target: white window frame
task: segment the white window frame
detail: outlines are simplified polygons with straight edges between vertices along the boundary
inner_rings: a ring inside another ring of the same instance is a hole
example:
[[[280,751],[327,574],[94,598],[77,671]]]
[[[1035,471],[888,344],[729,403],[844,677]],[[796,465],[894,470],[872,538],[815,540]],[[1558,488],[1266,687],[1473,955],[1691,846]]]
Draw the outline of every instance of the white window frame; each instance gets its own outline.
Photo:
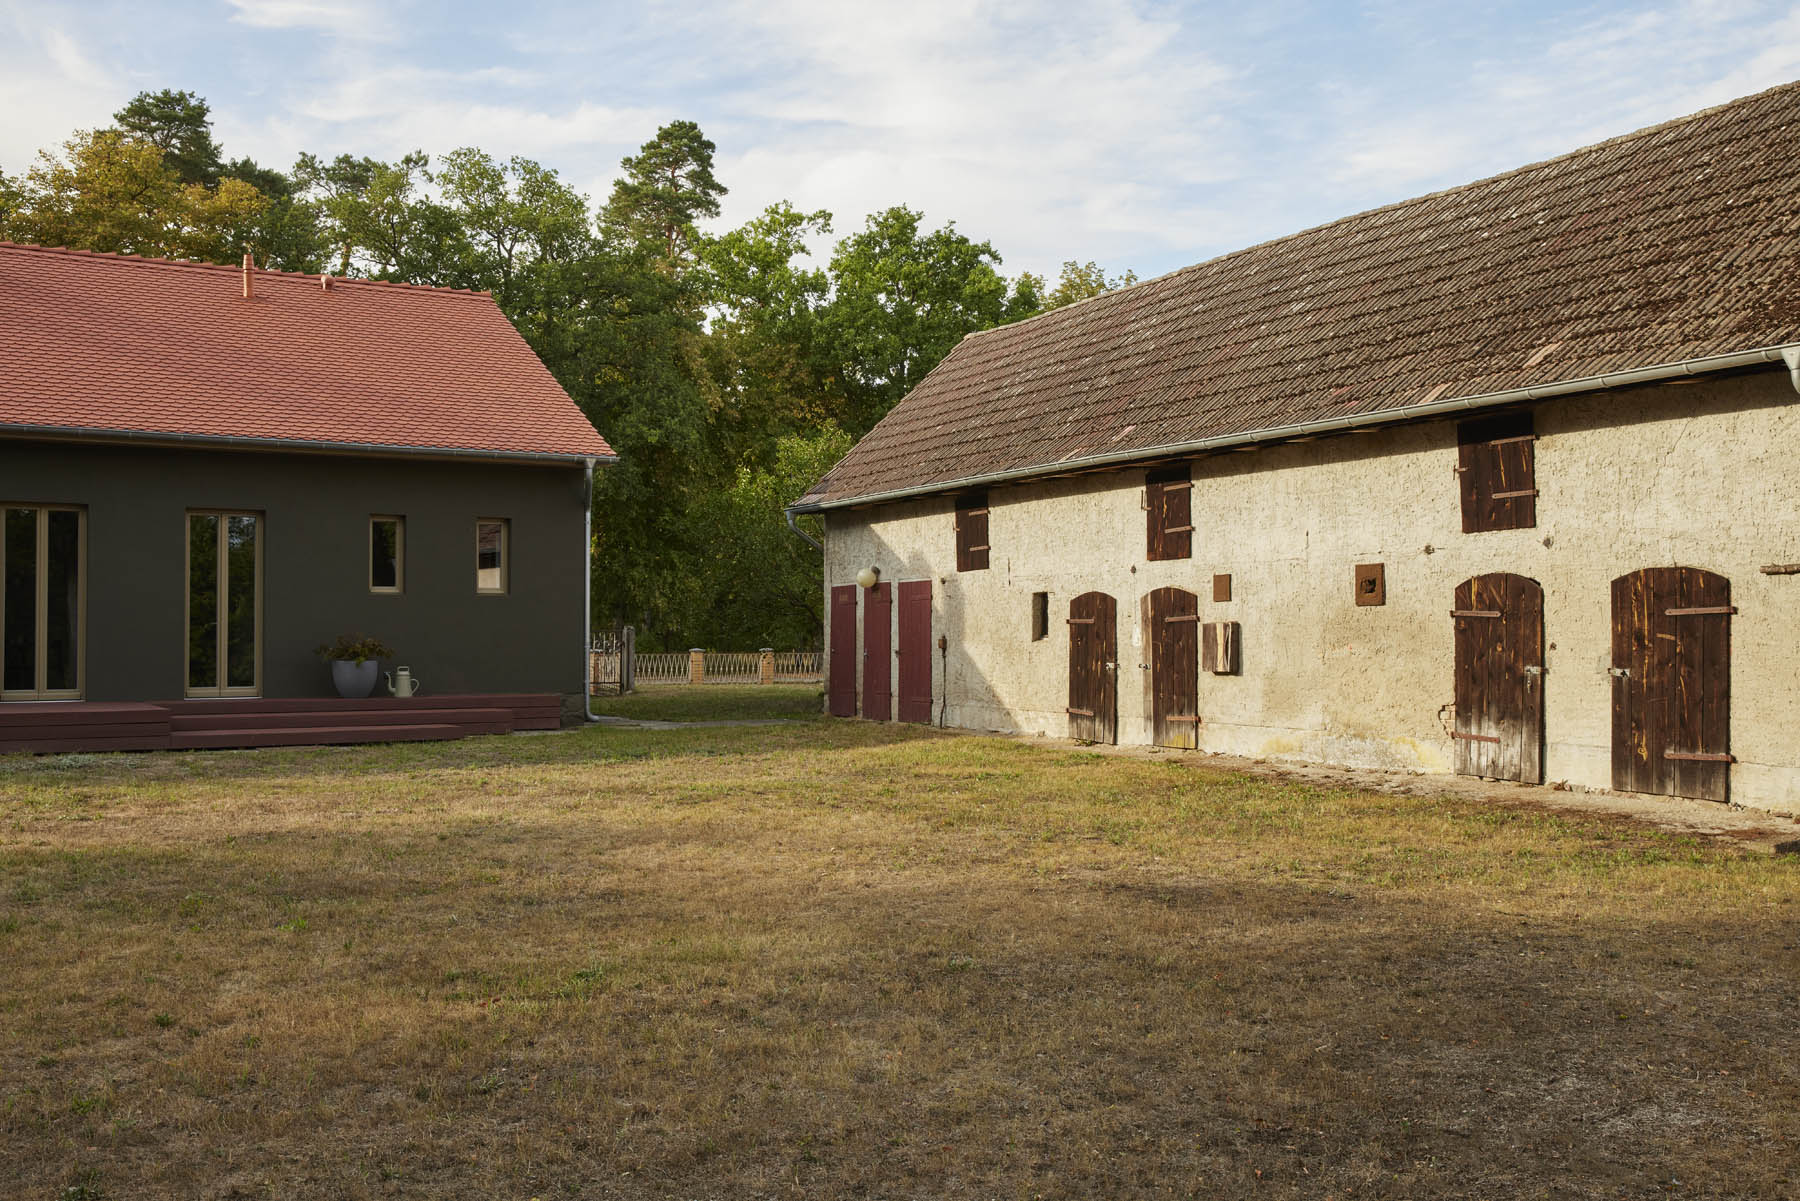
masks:
[[[476,575],[476,594],[481,595],[507,595],[510,590],[510,519],[497,517],[479,517],[475,523],[475,547],[477,556]],[[483,587],[481,583],[482,568],[480,563],[482,526],[496,524],[500,527],[500,560],[499,567],[500,583],[497,588]]]
[[[0,511],[13,509],[32,510],[36,513],[36,556],[34,566],[36,625],[34,636],[35,667],[33,689],[0,690],[0,701],[61,700],[80,700],[84,696],[88,649],[87,631],[88,537],[87,512],[85,506],[19,501],[0,502]],[[45,687],[48,655],[48,576],[43,551],[48,539],[48,514],[53,511],[78,514],[77,558],[78,562],[76,634],[76,687],[72,689],[50,689]],[[4,589],[0,587],[0,629],[4,628]],[[4,581],[4,543],[0,540],[0,582]],[[4,645],[0,642],[0,656],[4,656]]]
[[[369,575],[368,584],[370,593],[388,595],[403,594],[405,590],[405,547],[406,541],[405,516],[396,514],[372,514],[369,521],[368,567]],[[391,521],[395,527],[395,583],[391,585],[377,585],[374,580],[376,536],[377,524]]]

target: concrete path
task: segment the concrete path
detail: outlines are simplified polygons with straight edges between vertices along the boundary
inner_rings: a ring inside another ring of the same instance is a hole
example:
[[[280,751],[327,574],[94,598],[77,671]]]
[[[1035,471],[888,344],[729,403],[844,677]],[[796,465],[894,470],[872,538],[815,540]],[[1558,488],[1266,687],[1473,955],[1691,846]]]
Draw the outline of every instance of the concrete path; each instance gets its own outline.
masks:
[[[796,724],[783,719],[735,719],[696,721],[674,721],[650,719],[636,719],[603,715],[596,717],[592,724],[629,728],[666,730],[764,726],[782,726]]]

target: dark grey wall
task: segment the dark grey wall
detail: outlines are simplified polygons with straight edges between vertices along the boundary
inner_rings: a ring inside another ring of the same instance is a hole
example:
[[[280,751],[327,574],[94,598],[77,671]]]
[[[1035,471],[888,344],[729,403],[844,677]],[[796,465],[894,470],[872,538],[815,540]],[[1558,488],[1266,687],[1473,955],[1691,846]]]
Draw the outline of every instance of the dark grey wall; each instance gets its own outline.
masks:
[[[344,632],[373,635],[391,644],[429,692],[577,692],[581,689],[585,556],[583,471],[569,466],[508,466],[469,461],[437,462],[0,440],[0,502],[79,504],[88,509],[86,696],[88,700],[167,700],[182,696],[185,667],[185,513],[191,509],[232,509],[263,513],[263,696],[332,696],[329,670],[312,649]],[[368,520],[375,513],[406,517],[404,594],[371,594],[368,585]],[[479,517],[510,518],[510,592],[479,596],[475,590],[474,521]]]

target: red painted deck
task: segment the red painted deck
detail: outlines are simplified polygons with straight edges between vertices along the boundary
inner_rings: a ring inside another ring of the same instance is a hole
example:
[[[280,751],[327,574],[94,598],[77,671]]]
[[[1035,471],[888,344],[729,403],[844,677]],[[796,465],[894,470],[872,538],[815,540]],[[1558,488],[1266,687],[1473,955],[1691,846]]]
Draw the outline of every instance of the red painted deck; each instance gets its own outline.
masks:
[[[554,694],[482,694],[348,700],[337,698],[255,698],[137,703],[75,702],[0,702],[0,754],[286,746],[453,739],[471,735],[559,728],[561,721],[561,698]]]

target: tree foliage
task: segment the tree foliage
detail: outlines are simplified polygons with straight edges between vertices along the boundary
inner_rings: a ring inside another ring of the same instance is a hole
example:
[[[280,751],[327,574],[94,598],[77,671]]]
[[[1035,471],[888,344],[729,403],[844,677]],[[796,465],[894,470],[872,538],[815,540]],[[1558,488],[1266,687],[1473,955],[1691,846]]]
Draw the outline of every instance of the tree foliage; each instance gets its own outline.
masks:
[[[693,121],[672,121],[621,164],[622,173],[599,211],[548,166],[464,146],[435,159],[418,150],[390,162],[351,154],[302,154],[289,172],[226,156],[213,137],[209,105],[193,92],[166,90],[134,96],[108,129],[76,132],[57,154],[45,152],[21,176],[0,171],[0,238],[97,250],[229,262],[249,250],[267,267],[487,290],[621,458],[597,474],[594,493],[594,616],[598,624],[637,624],[644,648],[815,646],[820,636],[822,589],[818,551],[789,531],[783,512],[966,335],[1133,282],[1131,272],[1112,279],[1096,264],[1067,262],[1054,290],[1028,272],[1008,281],[994,248],[902,205],[880,211],[829,249],[833,215],[778,202],[736,228],[704,233],[727,190],[714,174],[714,145]]]

